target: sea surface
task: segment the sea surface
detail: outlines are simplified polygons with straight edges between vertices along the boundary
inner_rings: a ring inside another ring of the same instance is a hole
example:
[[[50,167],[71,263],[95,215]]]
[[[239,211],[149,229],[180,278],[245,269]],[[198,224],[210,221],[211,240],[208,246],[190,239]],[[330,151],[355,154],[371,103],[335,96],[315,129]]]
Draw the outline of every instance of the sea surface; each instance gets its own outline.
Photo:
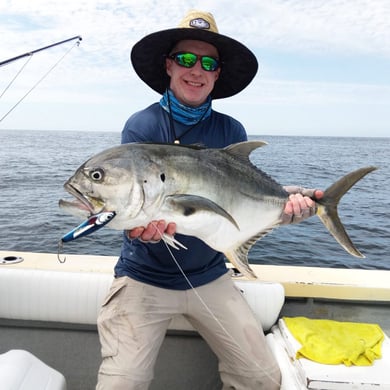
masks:
[[[367,258],[361,259],[348,255],[330,235],[316,216],[298,225],[285,226],[275,230],[257,243],[250,252],[250,262],[262,264],[317,266],[345,268],[390,269],[390,176],[389,172],[390,152],[390,138],[297,137],[269,136],[250,136],[250,138],[268,141],[268,145],[255,151],[251,156],[253,162],[283,185],[299,185],[307,187],[324,189],[345,174],[360,167],[373,165],[379,168],[361,181],[346,194],[339,205],[339,214],[352,240]],[[58,206],[58,199],[68,196],[63,188],[63,183],[87,158],[104,149],[120,143],[120,133],[0,130],[0,250],[17,251],[57,252],[58,242],[62,236],[81,222],[77,218],[64,213]],[[119,256],[122,239],[121,232],[104,228],[87,237],[65,244],[63,253],[89,254]]]

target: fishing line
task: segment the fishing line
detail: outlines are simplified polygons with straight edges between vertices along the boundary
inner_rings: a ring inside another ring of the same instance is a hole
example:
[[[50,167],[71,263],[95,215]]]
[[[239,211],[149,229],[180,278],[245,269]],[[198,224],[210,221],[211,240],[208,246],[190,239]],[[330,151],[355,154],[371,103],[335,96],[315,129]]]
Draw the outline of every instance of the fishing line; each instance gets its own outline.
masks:
[[[234,339],[232,337],[223,325],[219,320],[214,314],[200,295],[189,279],[180,265],[178,261],[175,257],[172,251],[168,245],[166,244],[164,240],[163,241],[167,249],[179,270],[185,279],[187,283],[193,291],[196,296],[212,317],[218,324],[225,333],[226,335],[232,339]],[[161,235],[160,231],[157,232]]]
[[[16,74],[12,80],[10,82],[5,88],[0,96],[0,100],[2,97],[11,86],[17,78],[21,73],[26,66],[32,58],[32,54],[31,56],[29,56],[27,60]]]
[[[240,345],[224,326],[221,322],[212,311],[204,300],[193,285],[187,276],[174,255],[171,249],[165,241],[162,232],[158,228],[156,224],[152,222],[152,224],[156,229],[173,260],[175,264],[196,296],[207,311],[215,321],[222,330],[240,350]],[[269,378],[272,382],[280,387],[282,384],[274,380],[271,375],[269,375],[256,361],[255,364],[265,376]]]
[[[73,45],[72,45],[54,65],[42,76],[24,96],[13,106],[11,108],[0,120],[1,123],[19,104],[37,87],[54,69],[69,53],[75,46],[79,46],[80,42],[78,41]],[[30,59],[33,58],[31,54]],[[2,97],[5,91],[4,91],[2,95],[1,95]]]

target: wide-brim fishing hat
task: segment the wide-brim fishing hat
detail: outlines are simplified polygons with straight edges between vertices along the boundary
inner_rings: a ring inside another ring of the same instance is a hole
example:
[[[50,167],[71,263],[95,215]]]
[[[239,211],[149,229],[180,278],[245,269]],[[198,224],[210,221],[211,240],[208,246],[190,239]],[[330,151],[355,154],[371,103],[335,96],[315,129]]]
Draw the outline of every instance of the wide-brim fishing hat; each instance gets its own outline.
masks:
[[[185,16],[177,28],[163,30],[147,35],[134,45],[131,52],[131,61],[137,74],[146,84],[162,95],[169,85],[170,79],[166,72],[165,65],[165,59],[178,41],[185,40],[200,40],[211,44],[217,48],[221,65],[221,71],[211,94],[213,99],[229,97],[242,91],[252,80],[257,73],[258,63],[254,54],[243,44],[227,36],[220,34],[212,14],[203,11],[191,10]]]

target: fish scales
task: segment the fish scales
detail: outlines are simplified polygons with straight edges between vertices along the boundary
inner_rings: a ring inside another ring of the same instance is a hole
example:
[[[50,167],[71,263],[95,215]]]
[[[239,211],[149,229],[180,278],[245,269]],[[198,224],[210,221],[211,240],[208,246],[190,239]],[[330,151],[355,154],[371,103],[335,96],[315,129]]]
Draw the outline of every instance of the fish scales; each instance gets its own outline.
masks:
[[[117,146],[101,152],[85,162],[65,184],[65,189],[76,198],[74,202],[60,200],[60,206],[75,215],[89,215],[104,212],[115,212],[115,217],[106,225],[114,229],[127,230],[140,226],[146,226],[150,221],[163,219],[176,224],[178,233],[197,237],[216,250],[222,252],[247,278],[257,278],[248,263],[248,251],[255,242],[281,223],[281,217],[289,194],[274,179],[252,164],[249,158],[252,151],[266,144],[260,141],[247,141],[219,149],[209,149],[200,147],[168,144],[134,143]],[[337,206],[340,199],[351,187],[368,173],[374,171],[376,167],[366,167],[347,174],[326,190],[323,199],[317,201],[318,207],[317,215],[337,241],[352,255],[362,257],[349,238],[337,214]],[[177,248],[178,243],[171,237],[163,235],[163,240]]]

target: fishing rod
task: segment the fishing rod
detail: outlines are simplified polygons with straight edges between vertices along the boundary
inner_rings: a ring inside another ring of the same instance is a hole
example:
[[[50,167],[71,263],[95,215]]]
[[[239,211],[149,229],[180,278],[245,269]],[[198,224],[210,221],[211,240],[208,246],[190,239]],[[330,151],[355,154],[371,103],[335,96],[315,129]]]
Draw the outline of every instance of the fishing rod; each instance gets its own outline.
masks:
[[[47,46],[40,48],[0,62],[0,67],[25,57],[29,57],[25,63],[15,76],[5,88],[0,95],[0,100],[5,93],[11,86],[31,59],[34,54],[41,51],[46,50],[59,45],[75,40],[77,41],[54,65],[43,75],[23,97],[13,106],[0,118],[0,122],[2,122],[22,101],[43,81],[48,75],[65,57],[75,46],[79,46],[82,36],[76,36],[71,38],[57,42]]]
[[[6,60],[0,62],[0,66],[2,66],[10,63],[23,58],[25,57],[32,56],[32,55],[41,51],[46,50],[51,48],[77,39],[79,43],[82,39],[83,38],[80,36],[76,36],[71,38],[57,42],[47,46],[31,51]]]

